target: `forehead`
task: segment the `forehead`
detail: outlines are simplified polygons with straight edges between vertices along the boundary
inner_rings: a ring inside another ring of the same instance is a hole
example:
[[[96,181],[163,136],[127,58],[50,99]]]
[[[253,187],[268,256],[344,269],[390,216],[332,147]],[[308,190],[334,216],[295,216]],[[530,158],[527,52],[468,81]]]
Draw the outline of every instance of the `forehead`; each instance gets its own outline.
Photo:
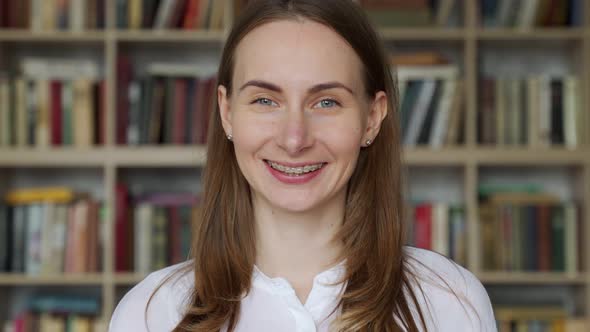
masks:
[[[252,30],[241,40],[236,49],[234,72],[233,80],[236,86],[248,80],[255,79],[267,80],[284,87],[310,85],[328,81],[338,81],[348,85],[353,89],[362,89],[362,62],[356,53],[344,38],[325,25],[306,20],[282,20],[264,24]]]

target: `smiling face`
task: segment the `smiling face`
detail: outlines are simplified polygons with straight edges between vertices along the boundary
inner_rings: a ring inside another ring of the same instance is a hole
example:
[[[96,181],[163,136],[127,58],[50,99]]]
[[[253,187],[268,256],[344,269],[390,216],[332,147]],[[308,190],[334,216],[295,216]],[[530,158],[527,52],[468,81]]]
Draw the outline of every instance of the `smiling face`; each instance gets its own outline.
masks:
[[[344,202],[347,183],[355,168],[358,156],[367,139],[374,139],[387,112],[387,99],[383,92],[367,97],[362,77],[363,67],[361,60],[343,38],[326,26],[310,21],[283,20],[264,24],[254,29],[241,40],[236,49],[231,95],[221,85],[218,90],[219,107],[225,133],[232,135],[236,158],[241,170],[251,187],[255,205],[295,212],[302,212]]]

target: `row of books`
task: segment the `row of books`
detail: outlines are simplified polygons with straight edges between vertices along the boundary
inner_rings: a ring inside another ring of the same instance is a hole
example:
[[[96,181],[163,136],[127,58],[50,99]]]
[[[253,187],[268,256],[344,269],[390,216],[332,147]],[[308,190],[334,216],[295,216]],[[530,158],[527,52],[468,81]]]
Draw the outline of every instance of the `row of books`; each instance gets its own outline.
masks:
[[[216,78],[211,68],[202,68],[198,66],[157,63],[148,66],[146,77],[134,77],[129,59],[121,57],[119,63],[119,85],[117,97],[117,119],[116,140],[117,144],[137,145],[142,144],[206,144],[208,120],[216,101]]]
[[[400,106],[400,119],[404,144],[408,146],[425,145],[436,148],[446,145],[453,145],[461,140],[463,117],[464,85],[463,80],[458,78],[458,68],[453,65],[414,65],[412,66],[398,66],[397,71],[399,86],[399,92],[401,97]]]
[[[5,28],[30,29],[36,32],[57,30],[81,32],[85,30],[102,29],[105,27],[105,0],[0,0],[0,5],[2,9],[0,13],[0,27]]]
[[[47,295],[43,296],[37,296],[30,298],[25,306],[11,319],[5,322],[3,331],[8,332],[82,332],[103,331],[107,328],[98,317],[100,310],[100,304],[98,298],[58,295]]]
[[[67,188],[35,188],[16,190],[8,193],[4,204],[0,205],[0,272],[24,273],[30,275],[43,275],[67,273],[91,273],[100,271],[101,267],[100,218],[101,204],[84,194],[77,193]]]
[[[116,197],[115,270],[119,272],[133,271],[144,274],[181,262],[187,259],[191,244],[191,226],[199,211],[198,205],[199,197],[193,194],[166,192],[131,195],[128,187],[124,184],[118,184]]]
[[[116,19],[117,27],[121,29],[182,29],[187,30],[204,29],[219,30],[223,29],[226,1],[202,0],[116,0]]]
[[[561,307],[538,305],[539,306],[515,307],[499,306],[494,309],[494,314],[497,322],[498,332],[517,332],[524,331],[547,332],[580,332],[587,331],[586,320],[582,318],[576,318],[572,317]]]
[[[499,193],[489,196],[479,207],[483,254],[482,260],[484,269],[491,270],[518,271],[550,271],[574,273],[578,272],[581,258],[580,251],[580,209],[572,202],[561,202],[551,195],[545,194],[515,193]]]
[[[105,144],[105,80],[97,81],[87,79],[66,80],[52,79],[30,79],[24,76],[14,77],[0,77],[0,147],[34,147],[67,146],[86,147]]]
[[[481,81],[480,106],[478,114],[479,142],[485,144],[506,145],[510,146],[525,145],[532,147],[548,147],[552,145],[564,145],[569,148],[577,148],[585,139],[585,124],[584,110],[581,104],[581,85],[577,77],[569,76],[562,77],[533,76],[525,78],[485,78]]]
[[[369,17],[375,25],[382,27],[412,27],[437,26],[455,26],[460,24],[460,14],[462,10],[462,2],[454,0],[437,0],[433,1],[425,0],[398,0],[394,1],[382,0],[357,0],[366,11]]]
[[[409,209],[408,238],[408,244],[421,248],[435,251],[452,259],[459,264],[466,266],[467,232],[465,210],[463,206],[455,205],[450,205],[446,203],[420,203],[413,206]]]
[[[521,28],[565,26],[582,26],[583,11],[584,0],[481,0],[480,5],[480,13],[485,27],[512,27]]]

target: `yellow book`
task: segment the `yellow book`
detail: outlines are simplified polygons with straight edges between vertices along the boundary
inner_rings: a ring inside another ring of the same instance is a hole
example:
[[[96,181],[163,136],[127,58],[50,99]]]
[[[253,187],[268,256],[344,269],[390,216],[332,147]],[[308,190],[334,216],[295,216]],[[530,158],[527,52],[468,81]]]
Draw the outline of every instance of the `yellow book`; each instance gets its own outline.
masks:
[[[13,205],[26,204],[43,201],[45,202],[62,203],[68,203],[74,199],[74,192],[68,188],[58,187],[51,187],[49,188],[42,188],[22,189],[14,190],[8,193],[5,198],[6,202]]]
[[[79,79],[74,82],[73,86],[74,92],[73,108],[74,140],[74,145],[77,147],[90,147],[93,142],[94,133],[93,118],[94,109],[92,97],[92,81],[88,79]]]
[[[76,317],[75,317],[73,325],[74,325],[74,329],[73,330],[77,332],[90,332],[90,327],[91,327],[90,323],[90,319],[85,317],[78,316]]]
[[[130,29],[140,29],[142,24],[142,7],[143,5],[142,0],[130,0],[128,3],[129,8],[128,13],[128,25]]]
[[[553,320],[550,325],[550,332],[564,332],[565,330],[565,320],[563,319],[556,319],[558,320]]]

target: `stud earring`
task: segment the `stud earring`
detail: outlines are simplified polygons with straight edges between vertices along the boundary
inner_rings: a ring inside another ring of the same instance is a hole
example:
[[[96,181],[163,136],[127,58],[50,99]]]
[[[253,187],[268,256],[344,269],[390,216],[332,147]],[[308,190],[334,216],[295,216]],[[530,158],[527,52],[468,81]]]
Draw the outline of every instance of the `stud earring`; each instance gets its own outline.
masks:
[[[365,143],[366,143],[367,147],[368,146],[372,144],[372,140],[371,139],[367,139]]]
[[[233,136],[231,134],[227,134],[227,136],[226,136],[229,141],[232,141],[233,140]]]

